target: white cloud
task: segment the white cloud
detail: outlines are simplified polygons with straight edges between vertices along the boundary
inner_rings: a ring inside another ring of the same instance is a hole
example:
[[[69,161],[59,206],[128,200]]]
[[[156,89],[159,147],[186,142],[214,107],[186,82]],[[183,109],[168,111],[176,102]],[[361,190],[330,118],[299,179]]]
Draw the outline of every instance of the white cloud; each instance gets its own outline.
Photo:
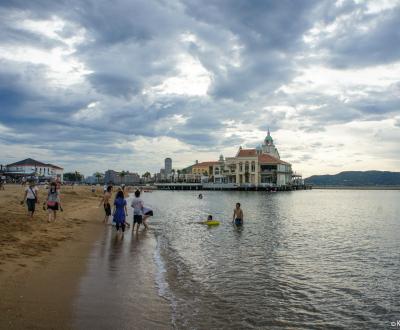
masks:
[[[211,77],[209,72],[202,66],[200,62],[189,55],[185,54],[179,54],[177,68],[178,74],[175,76],[166,78],[161,84],[150,88],[150,91],[156,94],[172,94],[192,96],[206,96],[208,88],[211,82]]]

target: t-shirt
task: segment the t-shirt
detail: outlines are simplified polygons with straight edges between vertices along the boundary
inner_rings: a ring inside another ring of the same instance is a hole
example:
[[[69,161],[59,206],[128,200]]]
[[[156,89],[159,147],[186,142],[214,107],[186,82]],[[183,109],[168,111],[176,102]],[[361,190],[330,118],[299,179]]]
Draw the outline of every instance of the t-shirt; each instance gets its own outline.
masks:
[[[38,196],[38,189],[35,187],[28,187],[24,190],[27,192],[27,199],[34,199]],[[35,196],[36,194],[36,197]]]
[[[134,209],[134,215],[143,215],[143,202],[141,198],[136,198],[136,197],[132,199],[131,205]]]
[[[48,201],[57,202],[59,202],[59,194],[57,190],[54,192],[49,191],[48,194]]]

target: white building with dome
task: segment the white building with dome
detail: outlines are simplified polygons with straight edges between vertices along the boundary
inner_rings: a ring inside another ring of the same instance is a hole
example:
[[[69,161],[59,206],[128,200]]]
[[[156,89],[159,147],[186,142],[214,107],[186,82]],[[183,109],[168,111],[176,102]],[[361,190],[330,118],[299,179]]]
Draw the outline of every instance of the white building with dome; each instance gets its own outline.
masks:
[[[226,183],[233,183],[242,186],[267,187],[270,186],[284,186],[292,183],[292,168],[291,164],[280,159],[280,156],[278,150],[275,145],[272,137],[268,128],[267,135],[264,140],[263,144],[253,149],[245,149],[240,146],[237,154],[233,157],[226,157],[224,164],[224,174]]]

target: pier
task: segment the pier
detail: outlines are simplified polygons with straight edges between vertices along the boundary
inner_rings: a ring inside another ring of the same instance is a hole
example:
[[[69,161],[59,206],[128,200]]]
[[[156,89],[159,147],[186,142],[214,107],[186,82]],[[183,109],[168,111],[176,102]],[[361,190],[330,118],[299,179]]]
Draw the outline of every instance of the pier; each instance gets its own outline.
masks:
[[[203,183],[178,183],[171,182],[167,183],[155,183],[154,185],[157,189],[162,190],[216,190],[249,191],[266,191],[270,192],[281,191],[307,190],[312,189],[312,186],[303,184],[295,185],[284,185],[280,186],[266,185],[259,185],[259,186],[247,184],[242,185],[232,184],[225,184]]]

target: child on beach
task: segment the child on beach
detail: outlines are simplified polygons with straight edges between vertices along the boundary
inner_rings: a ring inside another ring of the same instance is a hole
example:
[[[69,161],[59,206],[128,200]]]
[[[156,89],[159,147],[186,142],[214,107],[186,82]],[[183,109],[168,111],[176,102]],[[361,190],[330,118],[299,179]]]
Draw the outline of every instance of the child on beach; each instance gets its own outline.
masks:
[[[140,197],[140,192],[141,191],[137,190],[134,192],[135,196],[132,201],[131,204],[134,210],[133,221],[133,226],[132,230],[133,232],[135,228],[135,224],[137,224],[137,228],[136,231],[138,231],[140,226],[141,223],[142,225],[143,219],[143,208],[144,208],[142,199]],[[143,223],[146,229],[148,228],[147,224]]]
[[[56,219],[56,213],[59,208],[62,212],[61,200],[60,197],[59,192],[57,189],[57,184],[54,182],[52,182],[49,189],[47,198],[44,205],[47,205],[48,215],[48,222],[55,221]]]
[[[127,208],[126,206],[127,204],[122,191],[118,191],[114,203],[113,220],[116,224],[116,228],[118,232],[120,227],[121,227],[123,233],[125,230],[125,222],[127,214]]]
[[[241,208],[239,207],[241,206],[240,203],[236,203],[236,208],[234,210],[233,214],[233,218],[232,222],[237,226],[239,226],[243,225],[243,212]]]
[[[25,193],[22,202],[21,200],[21,204],[25,204],[23,203],[26,202],[28,210],[28,216],[32,221],[35,210],[35,207],[36,203],[39,203],[38,194],[38,190],[36,186],[34,181],[29,181],[29,186],[25,189]]]
[[[100,203],[99,206],[103,204],[105,215],[103,222],[106,224],[108,223],[109,216],[111,216],[111,204],[110,206],[111,193],[112,187],[110,186],[108,186],[105,193],[104,194]]]
[[[153,216],[153,211],[149,208],[143,207],[143,220],[142,218],[143,225],[144,225],[146,229],[148,229],[147,220],[150,216]]]

